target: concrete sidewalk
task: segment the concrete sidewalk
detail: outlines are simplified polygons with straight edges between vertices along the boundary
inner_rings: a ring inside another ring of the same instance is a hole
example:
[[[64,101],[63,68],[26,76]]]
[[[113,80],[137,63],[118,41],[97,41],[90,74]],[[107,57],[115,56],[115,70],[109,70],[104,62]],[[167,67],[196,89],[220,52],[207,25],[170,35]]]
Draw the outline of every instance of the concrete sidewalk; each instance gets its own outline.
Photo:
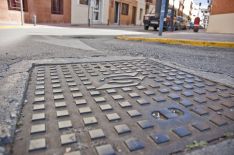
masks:
[[[179,44],[184,45],[199,46],[218,47],[234,48],[234,34],[222,34],[208,33],[203,30],[201,30],[197,33],[195,33],[191,30],[189,31],[182,31],[168,32],[164,32],[162,36],[158,36],[158,34],[157,33],[153,34],[143,35],[138,35],[137,37],[129,36],[119,36],[118,39],[133,41],[134,41],[155,42],[167,44]]]

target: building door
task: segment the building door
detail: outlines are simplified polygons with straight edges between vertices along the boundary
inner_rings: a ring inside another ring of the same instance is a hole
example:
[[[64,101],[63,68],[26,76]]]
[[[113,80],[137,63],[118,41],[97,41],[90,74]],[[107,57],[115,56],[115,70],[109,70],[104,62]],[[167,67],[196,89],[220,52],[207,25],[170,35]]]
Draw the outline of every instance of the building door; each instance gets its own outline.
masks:
[[[119,9],[120,11],[119,6],[119,2],[116,2],[115,0],[114,13],[114,23],[119,23]]]
[[[96,0],[95,3],[94,10],[93,8],[94,20],[98,21],[96,20],[100,20],[100,9],[101,11],[100,7],[101,9],[101,4],[100,0]]]
[[[132,11],[132,20],[131,24],[136,25],[136,7],[133,6]]]

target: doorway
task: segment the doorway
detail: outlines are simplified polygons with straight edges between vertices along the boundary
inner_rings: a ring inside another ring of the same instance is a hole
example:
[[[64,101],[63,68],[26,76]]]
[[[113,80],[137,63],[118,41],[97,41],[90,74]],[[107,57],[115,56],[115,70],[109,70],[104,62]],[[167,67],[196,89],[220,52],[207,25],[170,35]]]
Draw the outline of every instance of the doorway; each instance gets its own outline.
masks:
[[[119,6],[119,2],[116,2],[115,0],[114,13],[114,23],[117,23],[118,25],[119,21],[119,9],[120,11]]]
[[[133,6],[132,11],[132,20],[131,24],[136,25],[136,7]]]

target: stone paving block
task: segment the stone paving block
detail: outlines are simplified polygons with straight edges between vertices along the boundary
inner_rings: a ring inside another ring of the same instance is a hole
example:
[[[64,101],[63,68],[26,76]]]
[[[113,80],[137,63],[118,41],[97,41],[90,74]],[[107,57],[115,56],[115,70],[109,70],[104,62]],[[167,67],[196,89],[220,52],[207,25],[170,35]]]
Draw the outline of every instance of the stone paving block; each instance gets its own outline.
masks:
[[[174,100],[179,100],[180,98],[180,96],[179,95],[174,93],[171,93],[167,96]]]
[[[148,100],[144,99],[138,99],[137,102],[138,103],[141,105],[151,104],[150,103]]]
[[[182,86],[185,88],[188,89],[193,89],[193,85],[189,84],[186,84]]]
[[[180,104],[181,104],[186,107],[192,106],[193,104],[190,100],[186,99],[182,99],[180,102]]]
[[[118,92],[114,89],[108,89],[105,91],[109,94],[115,93]]]
[[[208,95],[207,98],[213,101],[215,101],[219,100],[219,97],[216,95]]]
[[[228,111],[230,112],[226,112],[224,115],[225,117],[233,121],[234,121],[234,111]]]
[[[103,105],[99,105],[100,109],[103,111],[112,110],[113,109],[111,105],[109,104],[105,104]]]
[[[199,97],[201,96],[197,97],[194,97],[194,101],[196,101],[198,103],[202,104],[207,102],[206,98],[204,97]]]
[[[151,137],[154,141],[156,144],[160,144],[165,143],[170,141],[168,140],[170,140],[168,135],[164,134],[156,134],[158,133],[151,135]]]
[[[43,89],[45,89],[45,86],[43,85],[36,85],[36,90]]]
[[[98,122],[96,118],[97,117],[91,116],[93,117],[87,117],[83,118],[83,121],[86,126],[88,125],[97,124]]]
[[[135,117],[143,115],[138,111],[136,110],[130,110],[126,112],[128,113],[130,117]]]
[[[83,94],[79,92],[76,92],[72,93],[72,96],[75,98],[82,97],[83,95]]]
[[[147,90],[149,91],[144,91],[145,94],[149,96],[151,95],[155,95],[155,92],[151,91]]]
[[[150,87],[155,88],[160,88],[160,85],[156,83],[152,84],[151,83]]]
[[[76,135],[73,133],[69,134],[64,134],[60,136],[62,146],[63,145],[69,144],[77,142]]]
[[[110,114],[106,114],[106,116],[109,121],[113,121],[120,120],[121,119],[119,115],[116,113],[112,113]]]
[[[112,98],[115,100],[121,100],[125,98],[121,95],[112,95]]]
[[[60,100],[64,99],[64,95],[62,94],[57,94],[55,95],[54,96],[54,100]]]
[[[222,102],[221,104],[226,107],[229,108],[233,108],[234,106],[234,102],[230,102],[226,101],[228,102]]]
[[[62,101],[55,101],[55,107],[58,108],[62,107],[66,107],[66,102]]]
[[[220,116],[215,116],[211,118],[210,121],[216,125],[220,127],[228,124],[226,120]]]
[[[155,96],[157,97],[153,97],[153,101],[154,100],[158,102],[165,102],[167,100],[162,96]]]
[[[122,134],[126,133],[131,132],[130,128],[125,124],[120,124],[122,125],[118,125],[114,126],[115,129],[118,134]]]
[[[33,114],[32,117],[32,121],[43,120],[45,119],[45,113],[35,113],[37,114]]]
[[[213,105],[209,105],[208,108],[216,112],[219,111],[223,110],[223,109],[220,105],[216,105],[212,104]]]
[[[77,99],[76,101],[75,99],[75,104],[78,105],[82,105],[87,104],[87,101],[84,99]]]
[[[90,86],[86,86],[87,90],[91,90],[95,89],[95,87],[91,85]]]
[[[53,91],[54,95],[56,93],[62,93],[63,92],[61,88],[54,88]]]
[[[192,126],[201,132],[208,131],[206,130],[210,130],[210,126],[206,123],[198,122],[197,123],[193,123]]]
[[[182,94],[183,95],[187,97],[189,97],[193,96],[193,92],[191,91],[183,91]]]
[[[61,84],[57,83],[55,84],[54,85],[53,83],[52,88],[61,88]]]
[[[95,97],[94,99],[96,103],[106,102],[105,101],[107,100],[103,97]]]
[[[101,94],[99,91],[90,91],[90,95],[93,96],[97,96]]]
[[[148,120],[140,120],[142,121],[138,121],[137,124],[143,129],[152,128],[155,126]]]
[[[46,130],[45,124],[39,124],[37,125],[32,125],[31,128],[31,134],[39,133],[47,131]]]
[[[39,97],[35,97],[34,101],[35,103],[38,102],[44,102],[45,101],[45,97],[43,96]]]
[[[73,127],[72,126],[72,124],[71,120],[66,120],[64,121],[59,121],[58,124],[59,129],[64,129]]]
[[[29,147],[29,149],[27,150],[32,151],[37,151],[35,150],[45,149],[46,147],[46,142],[45,138],[40,138],[42,139],[36,139],[30,140]]]
[[[68,110],[58,110],[60,111],[56,111],[57,117],[62,117],[69,116],[69,114]]]
[[[132,105],[127,101],[122,101],[124,102],[119,102],[119,105],[123,108],[132,107]]]
[[[105,136],[105,135],[102,129],[93,129],[95,130],[90,130],[89,133],[90,137],[92,140],[97,139],[104,138]]]
[[[159,92],[164,93],[169,93],[169,90],[165,88],[161,88],[160,90],[159,88]]]
[[[126,87],[121,89],[125,92],[132,91],[132,88],[128,87]]]
[[[139,150],[144,149],[145,146],[143,142],[140,140],[136,138],[130,138],[126,140],[125,143],[130,151],[133,152],[131,151],[135,151]]]
[[[136,86],[138,90],[142,90],[147,88],[146,87],[142,85],[138,85],[140,86]]]
[[[81,155],[80,151],[74,151],[70,152],[64,153],[64,155]]]
[[[77,87],[70,87],[70,91],[72,92],[79,91],[79,88]]]
[[[206,94],[206,91],[203,89],[198,89],[194,90],[194,92],[200,95],[205,94]]]
[[[37,104],[33,105],[33,110],[35,111],[40,110],[44,110],[45,108],[45,104]]]
[[[197,107],[193,107],[191,110],[201,116],[203,115],[207,115],[209,113],[205,108]]]
[[[190,136],[192,134],[187,128],[183,127],[179,127],[172,130],[176,135],[177,135],[182,138],[188,136]]]
[[[44,89],[39,89],[41,90],[36,90],[35,93],[35,95],[45,95],[45,93]]]
[[[111,144],[107,144],[99,146],[96,147],[96,152],[97,150],[98,155],[116,155],[115,151],[112,146]]]
[[[92,111],[90,107],[81,107],[83,108],[79,108],[79,113],[81,114],[85,114],[93,112]]]

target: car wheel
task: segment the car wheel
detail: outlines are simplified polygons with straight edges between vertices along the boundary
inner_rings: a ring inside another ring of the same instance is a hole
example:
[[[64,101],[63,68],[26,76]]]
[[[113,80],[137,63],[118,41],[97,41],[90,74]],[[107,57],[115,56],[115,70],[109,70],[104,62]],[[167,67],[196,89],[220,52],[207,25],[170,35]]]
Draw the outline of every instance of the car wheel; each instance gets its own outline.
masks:
[[[149,28],[149,26],[144,26],[144,30],[148,30]]]
[[[156,32],[158,27],[156,26],[155,26],[154,29]]]

